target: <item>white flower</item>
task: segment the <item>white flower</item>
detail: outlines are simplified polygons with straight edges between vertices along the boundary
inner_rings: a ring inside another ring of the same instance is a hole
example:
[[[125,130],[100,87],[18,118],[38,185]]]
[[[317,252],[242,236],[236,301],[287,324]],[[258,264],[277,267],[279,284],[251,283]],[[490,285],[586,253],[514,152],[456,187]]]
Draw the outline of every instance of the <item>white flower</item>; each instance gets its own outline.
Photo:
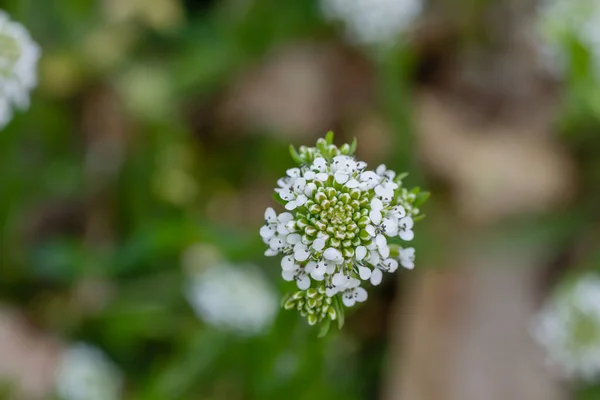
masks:
[[[235,266],[225,263],[221,263],[206,267],[188,278],[184,290],[186,296],[197,315],[209,324],[219,328],[230,329],[244,335],[254,335],[263,332],[271,323],[277,313],[278,303],[276,294],[274,290],[261,273],[259,269],[252,265],[243,265]]]
[[[415,253],[415,249],[411,247],[409,248],[405,248],[400,250],[400,254],[399,259],[400,259],[400,263],[404,268],[409,269],[413,269],[414,267]]]
[[[40,56],[40,50],[36,43],[32,40],[27,30],[20,24],[11,20],[8,14],[0,10],[0,41],[1,45],[0,56],[0,127],[5,126],[12,118],[13,108],[26,109],[29,105],[29,92],[37,85],[37,63]]]
[[[260,230],[261,237],[268,246],[267,255],[282,254],[282,278],[287,281],[294,281],[300,290],[345,300],[344,304],[364,301],[361,282],[370,282],[374,285],[381,283],[383,272],[393,273],[398,267],[398,259],[405,268],[414,267],[414,248],[412,255],[406,252],[402,253],[401,241],[413,240],[413,220],[406,210],[414,210],[417,190],[407,191],[395,173],[382,165],[375,171],[367,171],[367,164],[354,158],[351,153],[353,147],[345,145],[340,148],[320,138],[315,148],[301,147],[298,154],[294,149],[292,154],[301,167],[288,170],[286,176],[278,181],[279,188],[275,189],[287,212],[277,215],[271,207],[265,213],[265,224]],[[292,303],[308,317],[319,320],[324,317],[333,318],[321,309],[323,303],[316,304],[313,297],[306,299],[304,294],[295,294]],[[335,307],[341,303],[335,301],[329,305]]]
[[[364,44],[378,44],[389,45],[397,41],[400,34],[407,30],[413,21],[420,13],[422,9],[422,0],[321,0],[322,12],[327,19],[335,21],[341,21],[345,23],[348,36],[353,41]]]
[[[56,373],[56,390],[59,397],[65,400],[116,400],[121,398],[122,386],[122,374],[109,358],[99,349],[85,343],[78,343],[68,348],[62,355]]]
[[[368,295],[365,289],[360,287],[355,287],[357,288],[352,288],[345,291],[342,295],[342,300],[344,304],[348,307],[352,307],[356,302],[363,302],[367,300]]]
[[[592,274],[588,274],[581,277],[571,285],[561,288],[549,299],[547,303],[533,320],[532,333],[534,337],[547,351],[548,365],[564,377],[576,380],[593,381],[600,379],[600,276]]]

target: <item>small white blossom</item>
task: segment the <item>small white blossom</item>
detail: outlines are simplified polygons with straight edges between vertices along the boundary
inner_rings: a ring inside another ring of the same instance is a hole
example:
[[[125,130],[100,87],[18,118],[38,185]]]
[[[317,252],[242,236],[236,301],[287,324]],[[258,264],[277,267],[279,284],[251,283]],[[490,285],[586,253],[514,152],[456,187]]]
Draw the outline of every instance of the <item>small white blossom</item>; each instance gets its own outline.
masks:
[[[186,282],[184,291],[187,298],[197,315],[209,324],[219,328],[230,329],[244,335],[254,335],[263,332],[272,322],[277,313],[278,303],[276,293],[257,268],[251,265],[234,266],[226,263],[217,263],[217,264],[206,267],[190,276]],[[291,272],[295,267],[295,263],[290,266],[286,262],[286,266]]]
[[[30,36],[27,30],[19,23],[11,20],[8,14],[0,9],[0,127],[4,127],[12,118],[14,108],[23,110],[29,107],[29,92],[37,85],[37,63],[40,56],[40,49]]]
[[[573,284],[561,288],[549,299],[547,303],[533,320],[532,333],[534,337],[547,351],[547,361],[550,367],[566,378],[591,382],[600,379],[600,275],[588,274],[581,277]]]
[[[60,359],[56,375],[56,389],[58,397],[65,400],[116,400],[121,398],[123,380],[121,372],[102,351],[88,344],[78,343],[65,350]]]
[[[386,45],[396,43],[400,34],[408,30],[413,21],[420,13],[422,9],[422,0],[321,0],[321,7],[325,18],[335,21],[342,21],[345,25],[350,40],[363,44],[382,44]]]
[[[399,264],[408,269],[414,268],[414,249],[403,249],[399,244],[413,239],[414,216],[419,212],[415,206],[418,190],[409,191],[402,186],[401,178],[381,164],[376,171],[367,171],[367,164],[354,158],[349,144],[338,148],[330,142],[320,138],[315,148],[301,147],[295,158],[301,167],[288,170],[286,176],[278,181],[278,186],[275,190],[287,211],[279,215],[270,207],[265,214],[265,224],[260,230],[261,237],[268,248],[266,255],[282,254],[281,266],[283,279],[295,283],[300,291],[290,300],[289,308],[297,308],[312,322],[331,317],[327,307],[338,307],[338,302],[328,303],[318,302],[299,292],[310,290],[316,296],[336,297],[347,307],[366,300],[367,294],[361,286],[362,281],[376,285],[381,283],[384,272],[392,273],[396,271]]]

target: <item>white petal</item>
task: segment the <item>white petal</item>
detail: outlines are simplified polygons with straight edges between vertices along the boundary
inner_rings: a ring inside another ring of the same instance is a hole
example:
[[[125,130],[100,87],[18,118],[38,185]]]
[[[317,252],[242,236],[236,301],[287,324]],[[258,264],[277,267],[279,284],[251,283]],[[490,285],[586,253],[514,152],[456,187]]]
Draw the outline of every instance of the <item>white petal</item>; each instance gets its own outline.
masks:
[[[340,251],[334,248],[329,248],[324,251],[323,255],[325,259],[333,261],[339,261],[343,259],[342,255]]]
[[[387,247],[387,241],[384,235],[380,234],[378,234],[375,239],[375,242],[378,248],[380,249],[384,247]]]
[[[326,273],[327,269],[327,264],[325,261],[321,261],[315,265],[315,270],[319,275],[323,275]]]
[[[368,262],[372,265],[378,265],[380,262],[380,257],[378,252],[376,251],[372,251],[369,253],[369,257]]]
[[[264,239],[269,239],[274,236],[276,231],[275,226],[271,225],[265,225],[261,227],[260,232],[260,236]]]
[[[319,171],[322,171],[327,168],[328,165],[326,160],[325,159],[321,157],[318,157],[314,159],[312,166],[315,169]]]
[[[397,221],[393,218],[384,218],[382,224],[382,228],[383,228],[386,235],[391,236],[396,236],[398,233],[398,226]]]
[[[305,195],[309,197],[312,197],[317,188],[317,186],[313,183],[311,182],[306,185],[304,192]]]
[[[368,280],[371,277],[372,271],[368,268],[364,266],[358,266],[360,278],[364,280]]]
[[[379,268],[375,268],[372,272],[370,280],[372,285],[378,285],[381,283],[383,274],[381,270]]]
[[[334,273],[336,269],[336,264],[332,262],[325,262],[326,266],[326,273],[330,275]]]
[[[412,230],[409,230],[405,231],[401,231],[399,232],[399,236],[402,240],[407,241],[411,241],[414,237],[414,233]]]
[[[332,284],[337,287],[340,287],[345,288],[348,283],[349,279],[349,277],[345,276],[343,273],[339,272],[333,276],[332,280]]]
[[[366,255],[367,251],[366,247],[362,246],[358,246],[355,251],[355,257],[357,261],[361,261]]]
[[[310,171],[311,170],[304,172],[304,173],[303,177],[307,180],[313,180],[315,178],[316,174],[314,171]]]
[[[366,232],[371,236],[373,237],[376,234],[374,226],[370,225],[367,225],[365,228]]]
[[[361,287],[357,287],[355,290],[354,296],[356,301],[359,302],[363,302],[367,300],[368,296],[368,295],[367,291],[363,288]]]
[[[297,206],[295,201],[289,201],[285,206],[286,209],[291,211],[294,210]]]
[[[359,186],[359,182],[355,179],[351,179],[347,182],[346,183],[346,187],[347,187],[351,189],[358,188]]]
[[[270,249],[265,250],[264,255],[268,257],[276,256],[278,253],[278,252],[269,248]]]
[[[400,228],[403,229],[407,229],[409,230],[413,228],[414,224],[414,222],[412,218],[410,217],[403,217],[405,218],[401,218],[398,223]]]
[[[326,245],[326,241],[325,240],[321,238],[318,238],[314,240],[312,244],[313,249],[317,251],[321,251],[325,246]]]
[[[384,164],[380,164],[376,169],[376,173],[379,175],[383,175],[386,171],[386,165]]]
[[[372,199],[370,205],[371,205],[371,209],[374,210],[381,211],[383,208],[383,204],[381,200],[378,198],[376,197]]]
[[[406,211],[404,207],[400,205],[397,205],[392,208],[392,211],[395,215],[397,219],[402,218],[406,216]]]
[[[300,172],[301,172],[299,168],[290,168],[292,169],[288,169],[286,172],[289,177],[296,177],[300,176]]]
[[[398,262],[394,259],[385,259],[383,263],[385,266],[388,272],[392,273],[396,271],[398,267]]]
[[[388,258],[390,254],[390,250],[388,246],[386,244],[386,246],[379,248],[379,252],[382,258]]]
[[[277,217],[279,223],[286,224],[293,220],[294,218],[292,214],[288,212],[284,212],[280,214],[279,213],[278,219]]]
[[[382,219],[381,211],[372,209],[369,214],[370,221],[371,220],[374,224],[378,225],[381,223]]]
[[[306,290],[310,287],[311,281],[309,277],[305,274],[301,274],[297,279],[297,287],[301,290]]]
[[[310,273],[316,269],[317,263],[313,261],[311,261],[307,263],[304,270],[305,270],[306,273]]]
[[[407,269],[412,270],[414,267],[414,262],[413,262],[409,260],[401,260],[400,262],[403,267]]]
[[[347,292],[343,294],[342,299],[344,305],[348,307],[352,307],[355,303],[356,301],[354,298],[354,293],[352,292]]]
[[[350,288],[354,288],[359,286],[361,282],[360,280],[352,277],[351,276],[348,280],[346,287]]]
[[[364,171],[360,176],[360,181],[363,182],[367,182],[371,183],[371,182],[375,184],[379,182],[381,178],[374,172],[372,171]]]
[[[278,233],[283,236],[287,235],[289,232],[286,225],[281,223],[277,225],[277,233]]]
[[[308,200],[306,196],[303,194],[299,194],[301,195],[298,195],[295,201],[297,206],[299,207],[304,205],[307,201]]]
[[[324,275],[319,273],[317,270],[313,270],[310,274],[311,278],[315,280],[316,281],[323,281],[324,279]]]
[[[294,250],[294,258],[298,261],[306,261],[310,255],[310,253],[306,248],[302,247]]]
[[[264,216],[266,221],[269,223],[274,223],[278,220],[277,219],[276,213],[274,209],[270,207],[268,207],[265,212]]]
[[[336,182],[340,184],[343,184],[347,182],[349,178],[349,174],[345,172],[341,171],[339,171],[335,173],[334,177]]]
[[[305,178],[297,178],[294,182],[293,187],[295,192],[298,193],[303,193],[305,187],[307,182]]]
[[[282,278],[286,281],[290,281],[294,280],[294,276],[295,277],[294,271],[282,271]]]
[[[295,195],[290,188],[283,188],[278,192],[282,200],[289,201],[294,200],[296,196]]]
[[[269,246],[272,250],[279,251],[283,250],[286,246],[287,245],[284,240],[283,240],[279,237],[272,237],[269,242]]]
[[[294,233],[292,234],[287,235],[286,240],[289,244],[294,245],[301,242],[301,235],[296,233]]]
[[[328,297],[332,297],[338,293],[340,291],[335,287],[327,287],[326,290],[326,294]]]
[[[400,258],[403,259],[414,261],[415,257],[415,249],[411,247],[407,248],[405,248],[400,251]]]
[[[316,180],[321,181],[323,182],[327,180],[329,175],[326,173],[318,173],[315,178]]]
[[[298,267],[294,260],[294,258],[290,255],[283,257],[281,261],[281,266],[284,271],[293,271]]]

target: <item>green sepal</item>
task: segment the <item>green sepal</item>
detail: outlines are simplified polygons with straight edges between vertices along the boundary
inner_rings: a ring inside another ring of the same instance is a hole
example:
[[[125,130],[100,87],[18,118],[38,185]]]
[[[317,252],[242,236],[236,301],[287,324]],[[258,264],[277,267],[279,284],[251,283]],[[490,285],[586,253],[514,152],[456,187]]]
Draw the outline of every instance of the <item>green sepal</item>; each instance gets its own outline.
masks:
[[[357,140],[355,137],[350,145],[349,153],[349,155],[353,155],[355,153],[357,146]]]
[[[292,144],[289,147],[289,151],[291,156],[294,161],[300,165],[301,165],[304,163],[302,159]]]
[[[331,319],[327,318],[322,322],[318,335],[318,338],[322,338],[326,336],[329,331],[331,323]]]
[[[334,136],[334,132],[332,131],[328,131],[325,137],[326,142],[330,145],[333,144]]]
[[[417,207],[423,204],[430,196],[430,192],[421,192],[419,193],[418,193],[415,200],[413,204],[416,208]]]
[[[344,315],[344,306],[343,304],[340,296],[337,295],[333,297],[333,301],[332,305],[336,311],[337,315],[338,323],[338,329],[342,329],[344,325],[345,320]]]
[[[398,183],[410,175],[408,174],[410,173],[404,172],[396,176],[395,181]]]
[[[421,214],[413,218],[413,221],[416,222],[423,220],[426,216],[425,214]]]

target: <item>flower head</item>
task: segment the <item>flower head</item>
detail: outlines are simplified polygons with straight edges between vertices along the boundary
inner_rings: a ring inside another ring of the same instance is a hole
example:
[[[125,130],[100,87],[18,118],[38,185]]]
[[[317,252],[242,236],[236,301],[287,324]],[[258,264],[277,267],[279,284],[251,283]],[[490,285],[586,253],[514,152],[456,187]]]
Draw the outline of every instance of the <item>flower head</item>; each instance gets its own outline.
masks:
[[[35,86],[37,82],[36,75],[36,68],[40,53],[39,47],[31,38],[27,30],[20,24],[11,20],[7,14],[0,10],[0,127],[6,125],[12,118],[13,108],[26,109],[29,104],[29,93]]]
[[[564,377],[589,381],[600,378],[600,276],[590,274],[581,277],[572,284],[557,291],[534,319],[532,332],[534,337],[547,351],[549,365],[556,370]]]
[[[58,368],[56,379],[57,393],[61,399],[70,400],[113,400],[121,398],[122,384],[122,374],[101,350],[88,344],[78,343],[68,348],[61,358]]]
[[[311,325],[337,319],[343,311],[343,306],[350,307],[367,299],[367,292],[361,285],[367,282],[373,285],[381,284],[384,272],[395,272],[399,265],[409,269],[414,268],[414,248],[404,248],[401,243],[412,241],[414,221],[420,217],[418,207],[427,197],[427,193],[421,193],[418,188],[409,191],[403,187],[402,180],[405,175],[399,175],[382,165],[374,171],[368,170],[365,162],[356,160],[353,154],[357,143],[337,147],[332,144],[333,134],[329,133],[326,139],[319,139],[315,147],[300,147],[299,152],[291,148],[292,157],[300,166],[287,170],[286,176],[278,180],[275,197],[287,210],[278,215],[273,208],[266,208],[265,225],[259,230],[267,249],[264,255],[271,256],[281,255],[282,279],[295,282],[299,291],[289,295],[284,302],[284,308],[297,308]]]
[[[278,307],[278,302],[275,291],[258,269],[251,265],[237,267],[221,261],[215,264],[209,265],[192,274],[186,283],[185,290],[186,297],[199,317],[213,326],[234,331],[242,335],[255,335],[261,333],[270,325],[277,313]]]

